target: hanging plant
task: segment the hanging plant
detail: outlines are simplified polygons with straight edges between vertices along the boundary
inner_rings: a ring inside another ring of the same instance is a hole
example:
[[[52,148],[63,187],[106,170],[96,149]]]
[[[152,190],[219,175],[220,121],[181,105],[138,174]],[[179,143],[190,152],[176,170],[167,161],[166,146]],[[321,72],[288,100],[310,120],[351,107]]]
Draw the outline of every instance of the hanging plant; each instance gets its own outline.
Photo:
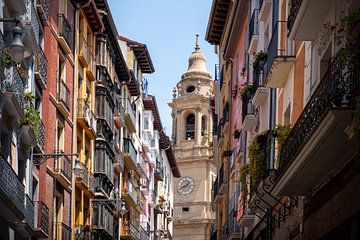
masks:
[[[244,101],[245,98],[246,100],[248,96],[252,95],[253,91],[252,85],[250,85],[246,84],[242,90],[241,92],[241,96]]]
[[[226,150],[223,152],[223,156],[226,157],[231,157],[232,153],[232,150]]]
[[[243,165],[240,169],[240,180],[241,186],[242,200],[245,206],[247,196],[248,194],[247,177],[249,174],[249,165],[247,164],[245,165]]]
[[[25,102],[24,111],[25,109],[25,115],[19,122],[20,127],[24,126],[25,125],[29,125],[29,126],[33,133],[36,139],[39,135],[39,125],[41,120],[39,111],[32,106],[31,102],[37,98],[30,92],[26,93],[25,93],[24,97],[26,101]]]
[[[234,135],[233,133],[235,139],[238,139],[240,137],[240,133],[241,133],[239,129],[235,129],[234,131]]]
[[[6,68],[10,68],[11,67],[13,63],[11,59],[11,57],[4,53],[0,53],[0,62],[2,66]]]
[[[253,66],[253,70],[254,72],[258,72],[264,65],[267,59],[267,53],[266,53],[262,51],[261,51],[257,53],[256,53],[254,57]]]
[[[288,125],[279,125],[275,128],[272,130],[273,136],[277,139],[278,153],[276,157],[275,164],[276,167],[280,166],[279,165],[280,158],[281,154],[281,149],[286,140],[290,133],[292,128],[290,124],[286,124]]]
[[[354,55],[359,53],[360,43],[360,10],[358,9],[343,17],[338,25],[332,26],[332,30],[334,31],[335,39],[337,45],[345,44],[345,47],[340,50],[337,54],[337,56],[343,64],[348,64],[351,59]]]
[[[17,64],[17,69],[19,74],[21,78],[25,79],[28,78],[28,70],[21,65],[23,64]]]

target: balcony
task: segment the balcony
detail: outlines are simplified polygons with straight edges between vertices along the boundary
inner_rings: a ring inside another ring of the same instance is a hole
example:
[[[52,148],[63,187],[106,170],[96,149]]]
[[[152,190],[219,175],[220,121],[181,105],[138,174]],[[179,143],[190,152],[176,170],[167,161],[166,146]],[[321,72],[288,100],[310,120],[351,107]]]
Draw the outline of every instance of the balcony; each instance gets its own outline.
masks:
[[[229,132],[229,125],[230,113],[230,109],[229,102],[226,102],[226,103],[223,109],[222,118],[221,122],[223,127],[222,132],[226,134]]]
[[[137,199],[138,199],[137,201],[138,209],[141,211],[139,212],[146,213],[146,199],[144,195],[141,191],[137,191],[137,197],[138,195]]]
[[[130,99],[126,99],[125,112],[125,123],[130,134],[131,133],[135,133],[136,131],[136,120],[135,113],[132,107],[132,105]]]
[[[123,153],[126,167],[131,170],[137,170],[137,154],[138,154],[130,138],[124,138],[123,147]]]
[[[220,168],[218,177],[219,181],[219,193],[223,194],[226,191],[228,183],[228,172],[227,168],[228,164],[227,162],[223,162]]]
[[[78,175],[76,178],[76,186],[83,190],[88,190],[89,188],[89,173],[88,169],[84,163],[80,162],[81,169],[81,173],[79,177]]]
[[[164,171],[162,163],[160,161],[156,161],[156,169],[155,167],[154,177],[156,181],[163,181],[164,177]]]
[[[49,210],[45,204],[41,201],[36,201],[34,202],[35,216],[35,236],[39,238],[48,238],[49,234]]]
[[[34,232],[34,204],[28,195],[26,193],[25,202],[25,217],[22,221],[17,223],[15,226],[16,231],[22,236],[25,238],[28,238],[32,236]]]
[[[248,52],[251,56],[257,50],[257,46],[259,38],[259,22],[258,17],[259,13],[259,9],[254,9],[252,16],[250,20],[249,27],[249,45]]]
[[[127,223],[122,225],[121,230],[121,235],[120,233],[121,239],[125,239],[140,240],[141,239],[140,232],[137,226],[133,225],[130,221]]]
[[[58,222],[54,222],[53,229],[53,233],[54,239],[59,240],[71,240],[71,227],[70,227],[64,223]]]
[[[26,12],[22,17],[23,21],[22,23],[27,32],[27,33],[24,38],[24,40],[28,42],[32,52],[37,52],[36,46],[38,46],[39,42],[39,35],[40,23],[39,23],[37,15],[35,6],[33,1],[25,1],[26,7]]]
[[[125,201],[128,204],[133,207],[137,207],[138,201],[138,195],[137,191],[130,180],[128,179],[123,179],[123,182],[122,197]]]
[[[20,222],[24,219],[25,215],[25,208],[24,201],[25,197],[24,186],[18,176],[7,161],[4,160],[0,154],[0,173],[1,171],[0,178],[0,207],[3,217],[9,222]]]
[[[271,88],[283,88],[288,80],[289,74],[295,63],[296,58],[295,55],[294,43],[292,41],[288,40],[285,34],[286,26],[287,22],[283,21],[278,21],[275,26],[268,48],[267,53],[267,61],[264,67],[264,71],[265,85]]]
[[[270,92],[269,88],[266,87],[264,83],[264,75],[262,70],[259,72],[253,72],[253,91],[255,92],[252,101],[255,107],[256,106],[263,106],[263,105],[266,101],[268,98]]]
[[[96,179],[96,195],[107,198],[109,197],[114,185],[114,160],[115,154],[106,140],[96,140],[95,145],[94,171],[94,175]]]
[[[307,0],[290,0],[290,9],[289,14],[287,18],[288,22],[287,26],[289,38],[293,40],[307,40],[309,41],[314,40],[320,31],[323,24],[323,20],[327,14],[332,4],[325,0],[319,0],[315,1]]]
[[[38,0],[36,5],[38,14],[42,24],[44,25],[42,26],[48,26],[49,24],[49,4],[48,0]]]
[[[348,66],[339,57],[335,57],[330,63],[327,71],[307,103],[302,113],[295,124],[281,149],[279,167],[277,174],[277,182],[273,190],[274,194],[280,196],[284,195],[293,196],[302,196],[306,195],[314,189],[321,181],[327,177],[330,172],[340,164],[348,153],[351,153],[356,145],[353,138],[349,137],[346,132],[348,125],[351,121],[352,109],[355,105],[356,96],[359,96],[359,88],[358,81],[360,74],[359,54],[350,59]]]
[[[252,213],[251,212],[249,208],[245,208],[244,205],[241,205],[239,208],[238,214],[239,218],[239,223],[243,228],[247,227],[251,227],[253,224],[255,219],[255,215]]]
[[[245,131],[250,132],[254,130],[256,125],[256,118],[254,106],[252,102],[252,96],[250,95],[245,96],[247,97],[243,97],[242,102],[242,120],[243,118],[242,129]]]
[[[130,76],[131,76],[130,80],[127,85],[131,96],[138,96],[140,93],[140,85],[139,81],[135,75],[134,71],[130,69]]]
[[[142,155],[143,154],[139,154],[137,165],[137,171],[141,177],[146,177],[147,171],[146,163]]]
[[[112,213],[112,209],[111,209],[106,205],[100,205],[98,206],[93,208],[93,212],[91,221],[92,225],[92,229],[95,233],[95,239],[113,239],[114,227],[114,217]]]
[[[88,43],[84,36],[81,36],[80,39],[80,51],[78,56],[80,64],[84,67],[87,68],[87,75],[91,81],[94,81],[95,79],[95,59],[93,53],[92,46],[88,45]]]
[[[56,106],[61,113],[65,116],[68,117],[70,113],[70,91],[66,84],[64,80],[60,79],[57,82],[58,87],[57,88],[57,99]]]
[[[140,189],[143,194],[147,196],[150,194],[150,189],[149,191],[150,186],[150,182],[148,178],[146,176],[145,178],[141,178],[140,181]]]
[[[71,26],[66,17],[63,13],[59,13],[61,14],[58,14],[58,25],[57,40],[60,45],[67,55],[68,54],[71,52],[70,44],[71,38]]]
[[[266,21],[269,16],[269,15],[271,11],[272,4],[272,0],[259,0],[259,17],[260,21]]]
[[[242,239],[243,233],[243,229],[236,220],[236,210],[235,212],[233,208],[230,212],[228,222],[228,236],[227,240],[229,240]]]
[[[96,179],[93,174],[93,173],[89,171],[88,185],[89,187],[88,192],[91,199],[95,194],[96,186]]]
[[[55,163],[54,170],[55,179],[63,185],[64,187],[69,188],[71,187],[72,171],[71,172],[72,167],[70,158],[67,156],[63,156],[55,158],[54,165]]]
[[[3,107],[3,111],[7,111],[8,115],[17,118],[21,118],[24,114],[24,109],[23,109],[25,102],[24,94],[25,90],[26,81],[20,77],[19,73],[15,65],[11,66],[13,67],[3,69],[6,79],[0,82],[1,92],[0,99],[0,103],[7,103]]]
[[[140,239],[143,240],[148,240],[150,239],[149,232],[145,230],[141,225],[139,229],[140,229],[139,233],[140,231]]]
[[[124,127],[125,123],[125,110],[122,104],[122,103],[123,102],[118,99],[119,100],[115,101],[115,108],[114,121],[115,125],[119,128]]]
[[[115,170],[117,167],[118,171],[117,169],[116,171],[119,173],[123,171],[124,171],[124,165],[125,165],[123,153],[120,150],[119,152],[115,152],[114,166]]]
[[[37,81],[42,89],[46,89],[47,83],[47,76],[48,62],[44,52],[41,46],[39,46],[39,51],[35,59],[35,77]]]
[[[91,140],[96,138],[97,119],[93,111],[91,110],[89,105],[87,99],[83,98],[79,98],[78,100],[77,113],[77,120],[81,128],[85,130],[85,132]]]
[[[219,203],[221,202],[223,198],[223,194],[219,192],[219,176],[218,176],[215,181],[214,180],[212,191],[213,189],[213,195],[214,201],[215,203]]]

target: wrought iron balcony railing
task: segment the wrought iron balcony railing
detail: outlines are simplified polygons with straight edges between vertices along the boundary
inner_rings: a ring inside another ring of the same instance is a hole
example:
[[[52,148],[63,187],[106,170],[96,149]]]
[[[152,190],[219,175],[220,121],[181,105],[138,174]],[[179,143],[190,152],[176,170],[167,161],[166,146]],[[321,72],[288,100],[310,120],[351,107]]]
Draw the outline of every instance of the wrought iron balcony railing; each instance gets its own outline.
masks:
[[[41,201],[36,201],[34,202],[35,214],[35,229],[39,231],[41,231],[48,235],[49,233],[49,210],[45,204]]]
[[[59,36],[64,38],[68,45],[70,46],[70,42],[71,26],[66,17],[64,14],[58,14],[58,34]]]
[[[57,100],[63,104],[68,111],[69,111],[70,107],[70,91],[63,79],[59,79],[58,82]]]
[[[30,226],[31,229],[34,229],[34,214],[35,216],[34,208],[34,204],[33,202],[27,194],[26,193],[25,204],[25,220],[27,225]]]
[[[139,233],[140,231],[140,239],[143,240],[148,240],[149,238],[149,237],[146,230],[145,230],[141,225],[139,229],[140,229]]]
[[[20,77],[20,75],[15,65],[12,66],[12,67],[4,69],[5,79],[4,81],[0,82],[1,90],[1,92],[6,92],[13,93],[15,96],[17,100],[20,107],[23,108],[25,103],[25,99],[24,95],[26,83],[26,81]]]
[[[95,194],[96,182],[96,180],[92,172],[89,172],[89,176],[88,181],[89,191],[90,189],[91,193]]]
[[[89,187],[88,182],[89,184],[89,173],[88,169],[84,163],[80,162],[81,170],[82,168],[80,179],[77,180],[81,181],[81,183],[88,187]]]
[[[41,46],[39,46],[39,52],[36,56],[35,73],[36,78],[40,84],[42,88],[45,88],[47,84],[47,76],[48,62],[44,52]]]
[[[92,49],[92,46],[88,45],[88,43],[84,36],[81,36],[80,39],[80,54],[78,54],[82,57],[79,59],[83,60],[81,62],[91,71],[92,71],[95,76],[95,60]]]
[[[356,96],[359,96],[359,89],[360,89],[358,81],[360,76],[360,58],[359,54],[357,54],[351,58],[348,63],[344,62],[341,56],[337,56],[332,60],[326,73],[307,103],[305,107],[283,145],[281,149],[279,167],[277,174],[278,178],[284,173],[289,165],[294,161],[304,145],[309,139],[318,127],[321,121],[330,109],[349,109],[355,107],[356,103]]]
[[[25,216],[25,207],[24,203],[25,195],[25,188],[18,176],[8,162],[2,158],[1,154],[0,157],[0,197],[5,202],[9,203],[18,216]]]
[[[298,12],[302,3],[303,0],[290,0],[290,9],[289,14],[287,18],[287,27],[288,33],[290,32],[292,28]]]
[[[107,206],[109,205],[100,205],[98,206],[93,208],[92,223],[92,229],[98,232],[104,232],[107,236],[112,238],[113,236],[114,230],[114,218],[112,212],[112,210]]]
[[[54,169],[56,173],[59,173],[63,175],[67,180],[71,182],[71,162],[68,156],[63,156],[56,158],[54,162],[55,164],[55,165]]]
[[[79,98],[81,99],[78,99],[77,113],[78,118],[82,119],[84,121],[88,128],[89,128],[95,133],[96,133],[97,123],[97,119],[94,113],[90,108],[89,103],[88,105],[87,99],[83,98]]]
[[[54,239],[69,240],[71,239],[71,227],[68,226],[64,223],[58,222],[54,222],[53,229],[53,231]]]
[[[38,0],[37,3],[37,10],[40,18],[43,25],[46,26],[48,25],[49,17],[49,4],[48,0]]]
[[[258,17],[259,13],[259,9],[254,9],[249,25],[249,43],[250,43],[253,36],[258,35],[259,35],[259,22]]]

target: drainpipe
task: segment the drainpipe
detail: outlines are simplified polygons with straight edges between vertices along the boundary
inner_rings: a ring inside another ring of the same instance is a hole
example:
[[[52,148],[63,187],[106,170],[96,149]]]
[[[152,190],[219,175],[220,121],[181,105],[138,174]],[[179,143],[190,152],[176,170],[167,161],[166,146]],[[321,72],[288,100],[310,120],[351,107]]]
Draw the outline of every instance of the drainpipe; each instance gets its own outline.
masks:
[[[225,56],[226,64],[230,64],[230,79],[228,92],[229,100],[229,125],[228,142],[230,148],[231,137],[233,135],[231,134],[232,130],[232,115],[231,117],[232,111],[232,90],[233,70],[233,59]],[[229,180],[230,172],[230,159],[228,160],[227,169],[227,174],[228,180],[226,206],[226,221],[229,226],[228,217],[229,219],[229,204],[230,182],[230,178]]]

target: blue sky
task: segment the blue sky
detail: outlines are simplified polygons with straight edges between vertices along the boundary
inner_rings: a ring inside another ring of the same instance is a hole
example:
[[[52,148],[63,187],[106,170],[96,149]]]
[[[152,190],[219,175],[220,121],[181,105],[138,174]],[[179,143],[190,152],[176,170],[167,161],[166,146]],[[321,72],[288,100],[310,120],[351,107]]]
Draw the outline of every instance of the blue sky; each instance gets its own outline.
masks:
[[[172,98],[172,89],[180,79],[182,74],[187,70],[188,63],[188,59],[195,46],[195,34],[200,33],[200,46],[207,59],[207,69],[214,77],[214,65],[217,61],[214,51],[214,47],[209,44],[205,41],[205,34],[212,1],[208,0],[108,0],[115,23],[116,23],[118,32],[122,35],[136,41],[147,44],[151,57],[155,67],[155,73],[146,76],[149,83],[149,94],[155,95],[158,105],[163,125],[166,127],[167,134],[171,135],[171,110],[167,104]]]

